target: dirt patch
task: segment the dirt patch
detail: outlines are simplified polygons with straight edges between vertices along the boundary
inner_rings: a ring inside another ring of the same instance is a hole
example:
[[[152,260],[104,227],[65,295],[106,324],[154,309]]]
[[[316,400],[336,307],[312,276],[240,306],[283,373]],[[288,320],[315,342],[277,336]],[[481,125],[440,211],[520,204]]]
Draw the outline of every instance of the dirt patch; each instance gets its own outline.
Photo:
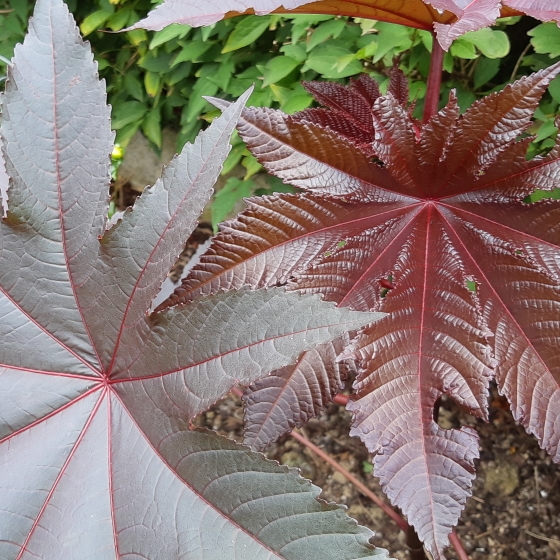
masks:
[[[452,407],[450,402],[442,402],[439,422],[449,428],[463,424],[475,427],[480,435],[481,459],[476,467],[478,475],[470,498],[456,530],[471,560],[560,560],[560,469],[538,445],[536,440],[516,425],[507,409],[507,404],[493,389],[490,422],[486,424]],[[403,534],[393,522],[377,507],[364,497],[340,474],[292,438],[286,436],[267,450],[267,456],[282,463],[300,468],[303,475],[324,489],[321,498],[348,506],[348,514],[374,531],[373,544],[387,549],[396,560],[409,560]],[[384,496],[373,474],[366,473],[370,457],[359,439],[349,437],[350,415],[343,407],[332,405],[316,419],[310,421],[302,431],[314,443],[335,458],[377,494]],[[239,398],[228,396],[196,419],[197,425],[215,430],[226,437],[242,442],[243,414]],[[458,558],[450,547],[448,554],[449,560]]]

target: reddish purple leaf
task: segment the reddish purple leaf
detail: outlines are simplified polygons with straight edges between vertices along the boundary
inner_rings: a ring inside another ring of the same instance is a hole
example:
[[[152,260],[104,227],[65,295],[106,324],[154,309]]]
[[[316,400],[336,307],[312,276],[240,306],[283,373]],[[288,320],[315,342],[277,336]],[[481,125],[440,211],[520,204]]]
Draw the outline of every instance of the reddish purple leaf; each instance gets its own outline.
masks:
[[[292,116],[294,122],[309,122],[331,130],[346,138],[354,144],[370,158],[376,155],[372,145],[374,138],[374,129],[372,117],[372,110],[375,102],[381,95],[376,81],[366,74],[362,74],[358,79],[352,80],[348,86],[332,82],[303,82],[304,87],[323,105],[330,109],[316,108],[304,110]],[[405,76],[395,64],[392,70],[388,90],[404,108],[408,103],[408,83]]]
[[[494,24],[498,17],[526,14],[544,21],[560,21],[560,9],[548,0],[504,0],[502,6],[502,0],[409,0],[395,4],[386,0],[320,0],[312,2],[305,0],[248,0],[206,1],[202,4],[195,0],[166,0],[158,6],[143,20],[130,29],[141,28],[160,30],[166,26],[175,23],[187,24],[194,27],[212,24],[226,17],[231,17],[246,13],[266,14],[271,13],[301,13],[326,14],[366,18],[400,24],[430,31],[435,28],[440,43],[446,51],[454,39],[467,32],[476,30]]]
[[[434,557],[439,560],[471,489],[479,439],[471,429],[443,430],[433,419],[435,403],[444,393],[480,418],[487,418],[487,384],[495,372],[500,391],[507,395],[516,418],[556,460],[560,463],[560,333],[557,316],[560,305],[560,203],[550,200],[527,205],[522,200],[536,188],[552,191],[560,178],[560,143],[545,157],[525,160],[528,138],[518,141],[549,82],[560,72],[560,63],[516,82],[477,103],[461,116],[453,93],[447,106],[418,131],[404,108],[391,96],[378,98],[373,107],[374,149],[383,164],[356,189],[355,177],[338,154],[350,149],[345,137],[319,127],[313,131],[331,143],[300,144],[295,122],[274,113],[278,128],[264,126],[257,110],[245,109],[238,128],[254,154],[273,173],[312,192],[257,202],[215,238],[214,247],[228,244],[229,258],[221,261],[211,252],[183,286],[186,299],[201,291],[212,291],[239,275],[243,282],[288,282],[291,290],[324,294],[326,298],[353,309],[386,311],[390,314],[375,326],[362,332],[343,356],[358,359],[360,368],[355,397],[348,407],[354,412],[352,433],[361,437],[375,457],[375,471],[391,500],[402,508]],[[315,169],[329,169],[323,187]],[[339,238],[325,236],[325,232],[341,232]],[[273,243],[276,232],[282,232],[278,244]],[[336,175],[336,190],[328,179]],[[312,201],[312,213],[302,210]],[[315,253],[302,248],[321,247]]]
[[[221,231],[213,240],[211,246],[170,298],[157,309],[162,310],[172,305],[191,301],[200,295],[217,293],[221,290],[236,289],[249,284],[259,288],[285,284],[299,269],[303,270],[323,254],[332,252],[333,247],[344,243],[347,238],[403,213],[404,202],[397,197],[395,202],[374,204],[368,203],[355,203],[351,204],[307,194],[276,196],[247,199],[248,208],[234,220],[221,224]]]
[[[11,180],[7,215],[0,223],[0,558],[7,560],[35,558],[112,560],[119,558],[168,559],[176,558],[333,559],[386,558],[386,553],[369,545],[370,532],[345,516],[340,507],[316,500],[320,490],[291,470],[211,433],[190,430],[190,420],[241,382],[249,384],[270,372],[294,362],[300,354],[380,317],[337,308],[316,296],[288,293],[280,288],[224,292],[155,314],[148,313],[152,301],[209,197],[230,148],[229,139],[250,90],[231,106],[173,160],[153,187],[148,188],[115,226],[106,232],[112,135],[105,91],[88,45],[83,42],[63,0],[38,0],[25,42],[17,47],[2,100],[3,153]]]
[[[246,388],[242,398],[245,408],[245,426],[244,443],[256,451],[262,451],[270,444],[295,427],[300,428],[309,420],[315,417],[329,405],[344,386],[347,364],[335,360],[349,342],[348,334],[339,339],[304,353],[295,364],[277,370]]]

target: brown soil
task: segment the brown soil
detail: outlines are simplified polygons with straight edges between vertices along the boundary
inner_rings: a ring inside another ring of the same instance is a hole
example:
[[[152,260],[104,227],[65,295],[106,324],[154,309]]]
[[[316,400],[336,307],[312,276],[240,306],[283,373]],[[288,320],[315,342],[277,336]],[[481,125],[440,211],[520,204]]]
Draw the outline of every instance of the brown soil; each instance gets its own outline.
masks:
[[[471,560],[560,560],[560,469],[538,445],[535,439],[515,424],[507,409],[507,404],[493,389],[492,394],[491,421],[487,424],[450,407],[450,403],[442,403],[439,423],[446,428],[456,427],[461,423],[475,427],[480,435],[480,460],[477,466],[478,475],[473,488],[473,496],[469,499],[457,528],[457,533]],[[374,531],[373,544],[390,550],[391,556],[397,560],[409,560],[403,534],[391,520],[365,497],[339,473],[289,436],[284,436],[279,442],[270,446],[266,453],[269,458],[301,469],[301,474],[323,488],[322,498],[348,506],[348,514]],[[332,456],[381,497],[382,492],[373,474],[364,474],[364,466],[371,458],[359,439],[349,437],[350,415],[343,407],[332,405],[318,418],[312,420],[301,430],[310,440]],[[243,415],[240,400],[234,396],[228,396],[198,418],[196,424],[214,430],[227,437],[242,441]],[[449,560],[458,558],[451,547],[447,555]]]

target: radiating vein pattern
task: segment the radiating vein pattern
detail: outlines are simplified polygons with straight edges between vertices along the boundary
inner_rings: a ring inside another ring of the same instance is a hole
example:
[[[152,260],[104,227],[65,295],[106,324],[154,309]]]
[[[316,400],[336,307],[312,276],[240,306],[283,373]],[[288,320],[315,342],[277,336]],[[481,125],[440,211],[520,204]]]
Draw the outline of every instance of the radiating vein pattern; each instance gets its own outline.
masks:
[[[115,226],[105,232],[112,137],[104,85],[99,81],[89,45],[83,42],[63,0],[38,0],[25,43],[17,48],[2,100],[2,137],[7,170],[12,179],[6,216],[0,223],[0,559],[5,560],[117,560],[125,557],[155,560],[198,559],[242,560],[387,558],[386,552],[368,544],[372,533],[348,518],[341,507],[316,500],[320,490],[294,472],[217,435],[191,431],[190,420],[241,381],[249,384],[273,371],[295,362],[302,353],[376,320],[381,314],[340,309],[316,296],[287,292],[283,289],[223,291],[162,312],[149,314],[151,303],[168,271],[194,227],[230,149],[229,139],[251,90],[242,95],[166,168],[161,179],[144,193]],[[336,244],[348,228],[320,222],[316,227],[325,231],[324,247]],[[315,256],[321,247],[305,247],[305,241],[293,251]],[[359,210],[355,220],[369,219]],[[388,213],[399,205],[387,204]]]
[[[558,201],[522,202],[535,189],[553,190],[560,182],[560,142],[546,155],[527,160],[528,137],[520,140],[546,87],[560,71],[558,64],[522,79],[485,98],[461,115],[453,92],[447,105],[424,126],[412,120],[396,84],[394,95],[372,95],[372,104],[356,93],[360,80],[348,87],[323,85],[308,88],[328,108],[308,110],[290,117],[273,110],[245,109],[238,127],[250,150],[269,171],[305,191],[301,194],[277,196],[264,202],[251,201],[247,210],[217,235],[206,258],[165,305],[177,305],[198,293],[212,292],[238,276],[253,286],[287,282],[288,290],[321,295],[345,308],[389,313],[380,321],[363,329],[338,359],[355,358],[360,368],[348,408],[353,412],[352,434],[360,437],[374,455],[375,472],[391,501],[403,510],[436,560],[443,559],[449,536],[470,493],[479,443],[473,429],[443,430],[434,417],[439,397],[446,395],[480,418],[487,418],[488,382],[494,377],[511,404],[515,418],[560,462],[560,321],[560,207]],[[259,448],[310,416],[322,403],[313,389],[326,386],[323,374],[337,363],[324,357],[312,367],[284,369],[250,387],[246,396],[247,442]],[[371,129],[355,121],[370,106]],[[227,259],[216,256],[226,246]]]

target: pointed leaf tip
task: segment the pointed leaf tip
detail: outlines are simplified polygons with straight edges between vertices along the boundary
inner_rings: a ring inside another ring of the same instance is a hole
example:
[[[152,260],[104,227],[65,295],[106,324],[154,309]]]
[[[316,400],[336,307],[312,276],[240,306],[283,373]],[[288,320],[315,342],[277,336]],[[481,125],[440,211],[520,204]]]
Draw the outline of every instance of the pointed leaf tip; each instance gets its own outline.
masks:
[[[371,532],[356,525],[339,507],[316,500],[319,490],[290,470],[216,436],[191,432],[182,410],[172,408],[189,397],[192,411],[226,393],[241,372],[253,379],[269,372],[265,367],[281,367],[318,341],[327,340],[365,320],[313,298],[279,293],[231,292],[150,318],[145,313],[153,295],[192,226],[229,150],[229,136],[250,92],[229,107],[167,167],[160,181],[146,191],[117,227],[104,235],[112,137],[105,93],[92,58],[62,0],[38,0],[26,40],[18,48],[2,102],[2,129],[7,170],[13,181],[8,202],[13,219],[0,220],[0,461],[0,557],[60,558],[115,557],[170,558],[208,556],[228,560],[243,558],[300,560],[349,560],[387,556],[369,544]],[[157,511],[157,532],[149,521]]]

